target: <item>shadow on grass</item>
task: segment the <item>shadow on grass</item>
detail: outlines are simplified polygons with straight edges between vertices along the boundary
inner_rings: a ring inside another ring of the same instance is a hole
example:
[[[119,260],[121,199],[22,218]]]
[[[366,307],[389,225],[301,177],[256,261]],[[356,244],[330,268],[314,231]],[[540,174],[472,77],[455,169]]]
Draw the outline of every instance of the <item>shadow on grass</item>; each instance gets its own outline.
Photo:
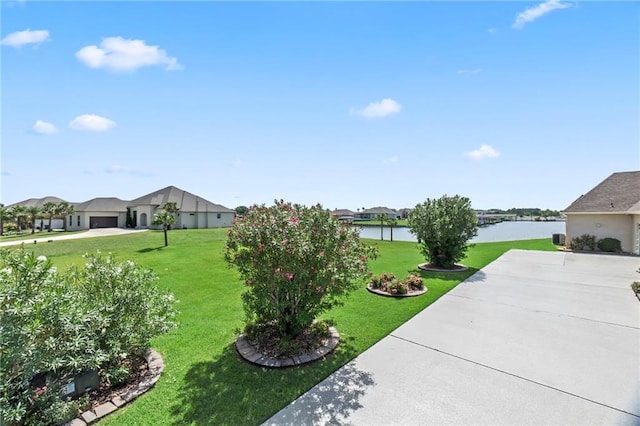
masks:
[[[165,246],[157,246],[159,247],[151,248],[151,247],[138,250],[136,251],[139,253],[149,253],[149,252],[161,250],[165,248]]]
[[[422,278],[426,280],[431,279],[436,279],[444,281],[457,281],[461,282],[467,279],[480,271],[478,268],[469,267],[468,270],[459,272],[447,272],[425,271],[420,269],[416,267],[412,270],[409,270],[408,273],[419,274]],[[481,273],[484,277],[484,273],[480,272]]]
[[[196,425],[209,424],[258,424],[266,420],[282,408],[329,375],[355,356],[356,350],[349,338],[341,341],[336,352],[325,359],[305,366],[282,369],[270,369],[254,366],[240,359],[235,350],[235,344],[229,344],[215,360],[194,363],[185,374],[184,382],[178,392],[176,403],[172,408],[172,412],[176,419],[175,425],[192,424]],[[316,413],[312,410],[322,407],[324,411],[334,412],[329,416],[347,416],[349,412],[359,407],[358,400],[367,386],[371,386],[373,382],[369,374],[348,368],[318,395],[314,403],[309,402],[303,403],[289,414],[292,423],[298,423],[295,418],[303,419],[303,416],[327,416],[321,412]],[[341,390],[339,384],[336,380],[350,386]],[[329,403],[332,408],[328,410]]]

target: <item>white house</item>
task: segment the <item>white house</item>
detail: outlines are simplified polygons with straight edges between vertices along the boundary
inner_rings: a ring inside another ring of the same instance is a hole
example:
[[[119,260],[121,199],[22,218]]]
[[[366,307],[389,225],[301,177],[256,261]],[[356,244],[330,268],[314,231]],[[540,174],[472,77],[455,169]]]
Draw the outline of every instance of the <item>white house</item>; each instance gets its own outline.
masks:
[[[124,228],[126,225],[126,214],[128,202],[114,197],[99,197],[80,203],[74,203],[74,213],[66,217],[67,225],[67,230],[77,230],[101,228]]]
[[[175,202],[178,209],[173,229],[191,229],[227,227],[232,225],[235,214],[234,210],[225,207],[211,202],[191,193],[172,186],[164,188],[136,199],[129,202],[128,206],[137,228],[155,228],[152,224],[154,214],[160,211],[168,202]]]
[[[620,240],[623,252],[640,254],[640,171],[614,173],[588,192],[576,200],[564,210],[566,217],[566,239],[568,244],[573,238],[586,234],[593,235],[598,239],[609,237]]]

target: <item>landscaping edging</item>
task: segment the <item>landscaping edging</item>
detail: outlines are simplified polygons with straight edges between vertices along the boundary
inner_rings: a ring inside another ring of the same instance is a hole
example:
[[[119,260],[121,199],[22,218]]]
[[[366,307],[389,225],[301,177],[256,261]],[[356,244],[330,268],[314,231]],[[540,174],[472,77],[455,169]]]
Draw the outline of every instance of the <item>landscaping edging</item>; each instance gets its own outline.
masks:
[[[379,295],[389,297],[412,297],[419,296],[426,293],[428,289],[425,286],[423,290],[419,290],[411,292],[404,294],[393,294],[376,289],[372,288],[370,283],[366,287],[369,292]]]
[[[148,373],[135,387],[127,390],[111,399],[111,400],[84,412],[77,418],[65,424],[65,426],[84,426],[92,423],[132,401],[152,388],[159,379],[164,367],[164,363],[160,354],[154,350],[150,350],[145,357],[148,367]]]
[[[430,266],[432,265],[428,263],[418,264],[419,269],[424,271],[439,272],[463,272],[468,270],[469,268],[467,266],[459,264],[454,265],[454,267],[450,269],[442,268],[434,266]]]
[[[320,347],[310,352],[285,358],[275,358],[266,356],[255,350],[248,340],[247,336],[243,334],[238,337],[235,344],[237,353],[246,361],[259,366],[271,368],[283,368],[297,366],[309,363],[317,360],[323,358],[334,350],[339,342],[340,336],[338,332],[334,327],[329,326],[329,337],[323,340]]]

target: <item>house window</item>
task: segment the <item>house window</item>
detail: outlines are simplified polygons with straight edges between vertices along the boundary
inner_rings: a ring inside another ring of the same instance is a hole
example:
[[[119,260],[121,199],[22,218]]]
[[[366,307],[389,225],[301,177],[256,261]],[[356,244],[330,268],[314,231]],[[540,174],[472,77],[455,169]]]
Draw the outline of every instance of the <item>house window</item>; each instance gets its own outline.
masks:
[[[77,219],[77,225],[79,228],[80,224],[80,218],[81,218],[78,214]]]
[[[221,219],[221,215],[219,212],[217,215],[217,219]]]

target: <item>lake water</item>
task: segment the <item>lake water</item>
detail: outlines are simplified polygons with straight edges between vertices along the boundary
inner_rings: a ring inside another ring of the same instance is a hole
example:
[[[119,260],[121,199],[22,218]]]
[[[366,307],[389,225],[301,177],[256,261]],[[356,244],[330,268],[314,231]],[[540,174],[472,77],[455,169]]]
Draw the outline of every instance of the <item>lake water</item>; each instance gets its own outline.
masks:
[[[547,238],[551,239],[553,234],[565,234],[565,221],[534,222],[528,221],[508,221],[479,228],[478,229],[478,235],[470,241],[475,243],[486,242],[510,241]],[[418,241],[409,231],[409,228],[397,227],[393,231],[393,239],[400,241]],[[371,226],[361,227],[360,238],[380,239],[380,227]],[[390,231],[388,227],[384,227],[384,240],[390,240]]]

